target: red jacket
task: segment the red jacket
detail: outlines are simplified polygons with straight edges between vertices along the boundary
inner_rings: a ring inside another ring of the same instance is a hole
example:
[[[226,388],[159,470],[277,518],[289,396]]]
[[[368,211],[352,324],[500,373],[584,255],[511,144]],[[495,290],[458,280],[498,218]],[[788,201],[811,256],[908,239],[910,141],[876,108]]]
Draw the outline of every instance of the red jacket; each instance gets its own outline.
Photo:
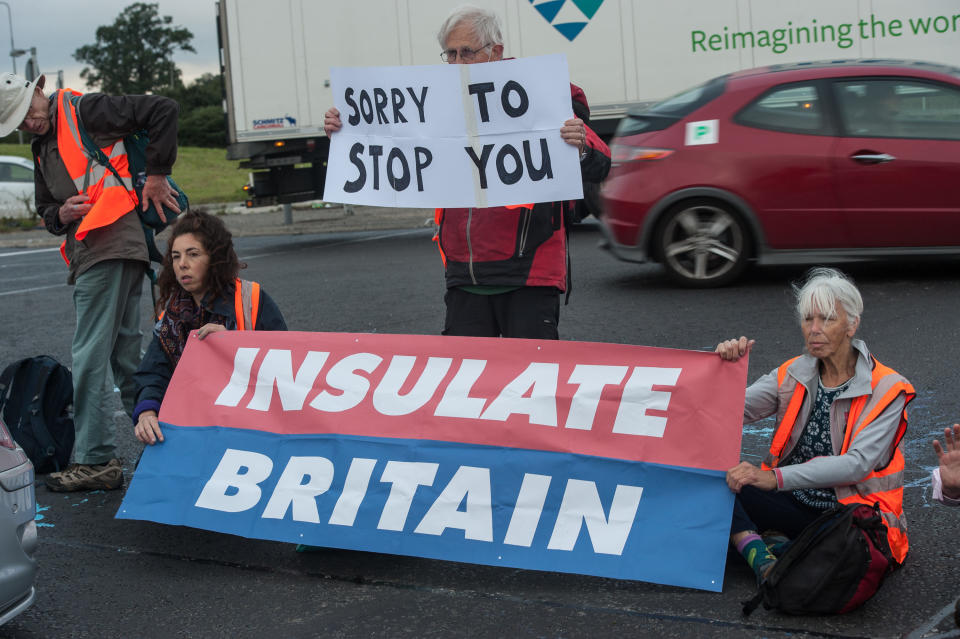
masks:
[[[517,207],[438,209],[436,219],[439,226],[437,237],[445,265],[447,287],[471,285],[548,286],[564,291],[567,285],[567,259],[564,211],[574,202],[547,202]],[[609,147],[587,126],[588,157],[581,163],[583,180],[589,182],[601,182],[611,167]],[[580,88],[571,83],[571,96],[578,111],[589,113],[585,96]]]

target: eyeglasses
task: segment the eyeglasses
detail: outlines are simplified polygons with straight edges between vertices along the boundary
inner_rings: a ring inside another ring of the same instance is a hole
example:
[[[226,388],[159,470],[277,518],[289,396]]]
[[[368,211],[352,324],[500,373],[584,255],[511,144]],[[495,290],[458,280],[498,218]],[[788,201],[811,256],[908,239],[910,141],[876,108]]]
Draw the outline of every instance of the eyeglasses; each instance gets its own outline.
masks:
[[[493,45],[493,43],[488,43],[476,50],[465,47],[460,49],[449,49],[441,52],[440,56],[443,61],[449,63],[456,63],[458,60],[467,63],[473,61],[477,55],[485,49]]]

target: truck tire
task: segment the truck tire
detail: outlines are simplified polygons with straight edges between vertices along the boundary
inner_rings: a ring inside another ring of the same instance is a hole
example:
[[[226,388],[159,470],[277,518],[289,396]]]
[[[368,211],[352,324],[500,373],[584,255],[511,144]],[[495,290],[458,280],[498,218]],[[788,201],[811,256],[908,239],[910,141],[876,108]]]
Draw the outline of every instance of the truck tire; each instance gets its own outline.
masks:
[[[708,198],[697,198],[678,203],[666,213],[658,226],[658,231],[655,235],[655,252],[671,279],[684,286],[701,288],[722,286],[730,283],[740,276],[747,265],[750,255],[751,238],[740,215],[724,202]]]

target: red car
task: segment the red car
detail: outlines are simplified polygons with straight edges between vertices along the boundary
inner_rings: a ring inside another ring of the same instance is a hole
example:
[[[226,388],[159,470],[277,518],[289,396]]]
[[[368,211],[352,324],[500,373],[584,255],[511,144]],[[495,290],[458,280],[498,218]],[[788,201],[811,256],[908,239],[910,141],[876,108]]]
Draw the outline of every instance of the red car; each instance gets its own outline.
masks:
[[[642,111],[630,112],[620,125],[612,146],[613,166],[602,190],[602,222],[608,248],[623,261],[659,261],[676,281],[689,286],[718,286],[734,281],[749,263],[819,262],[838,259],[960,253],[960,69],[930,63],[882,60],[858,60],[772,66],[723,75]]]

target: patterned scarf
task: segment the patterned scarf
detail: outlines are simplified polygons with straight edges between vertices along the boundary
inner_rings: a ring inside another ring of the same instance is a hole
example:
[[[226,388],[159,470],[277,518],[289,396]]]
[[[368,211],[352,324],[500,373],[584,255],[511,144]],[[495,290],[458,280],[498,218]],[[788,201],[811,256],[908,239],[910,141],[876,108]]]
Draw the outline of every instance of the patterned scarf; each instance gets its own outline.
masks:
[[[176,367],[183,352],[190,331],[198,329],[204,325],[210,323],[225,325],[227,320],[226,316],[210,312],[202,305],[198,306],[190,293],[179,287],[177,291],[167,303],[163,316],[159,321],[155,330],[155,334],[159,341],[161,346],[172,366]]]

